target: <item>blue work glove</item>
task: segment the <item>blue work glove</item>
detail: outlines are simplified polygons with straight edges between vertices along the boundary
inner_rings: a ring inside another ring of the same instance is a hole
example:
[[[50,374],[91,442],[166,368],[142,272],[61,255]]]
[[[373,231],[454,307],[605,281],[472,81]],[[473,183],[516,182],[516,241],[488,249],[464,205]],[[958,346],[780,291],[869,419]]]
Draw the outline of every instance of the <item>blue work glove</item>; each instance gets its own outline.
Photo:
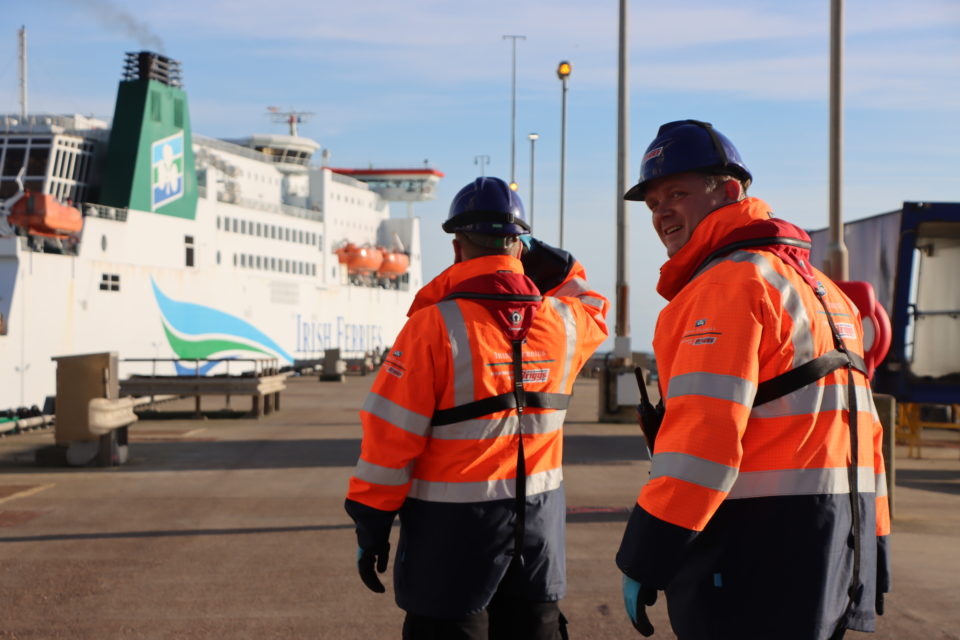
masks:
[[[657,600],[657,590],[652,588],[645,588],[637,581],[624,574],[622,584],[624,604],[629,617],[634,627],[642,636],[649,637],[653,635],[654,629],[645,611],[645,606],[652,606]]]
[[[533,240],[531,234],[522,234],[518,237],[524,246],[524,253],[530,250]]]
[[[384,593],[386,589],[377,576],[377,573],[384,573],[388,565],[390,546],[388,542],[385,547],[379,550],[368,550],[358,547],[357,554],[357,565],[360,577],[367,588],[376,593]]]

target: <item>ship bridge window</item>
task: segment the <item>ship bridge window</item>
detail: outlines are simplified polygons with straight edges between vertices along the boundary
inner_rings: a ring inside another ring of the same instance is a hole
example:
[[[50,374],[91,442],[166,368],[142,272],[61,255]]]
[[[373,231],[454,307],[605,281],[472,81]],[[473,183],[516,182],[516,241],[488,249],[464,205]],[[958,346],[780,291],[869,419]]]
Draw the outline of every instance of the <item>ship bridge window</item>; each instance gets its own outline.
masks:
[[[114,274],[102,273],[99,289],[102,291],[120,291],[120,278],[119,274]]]
[[[32,147],[28,156],[27,163],[26,175],[35,176],[46,176],[47,166],[50,154],[50,146]]]
[[[15,177],[20,170],[24,163],[26,152],[25,148],[7,147],[5,155],[2,174],[4,176]]]

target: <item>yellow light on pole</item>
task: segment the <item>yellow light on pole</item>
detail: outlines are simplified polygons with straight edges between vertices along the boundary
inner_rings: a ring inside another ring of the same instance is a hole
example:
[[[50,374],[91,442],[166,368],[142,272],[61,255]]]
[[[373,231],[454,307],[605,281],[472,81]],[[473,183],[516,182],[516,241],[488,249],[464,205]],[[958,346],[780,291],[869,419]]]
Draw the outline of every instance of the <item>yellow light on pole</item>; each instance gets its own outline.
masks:
[[[519,187],[518,183],[514,182],[509,182],[509,188],[513,191],[517,191]]]
[[[571,72],[571,64],[566,61],[562,61],[559,65],[557,71],[558,77],[562,80],[569,76]]]

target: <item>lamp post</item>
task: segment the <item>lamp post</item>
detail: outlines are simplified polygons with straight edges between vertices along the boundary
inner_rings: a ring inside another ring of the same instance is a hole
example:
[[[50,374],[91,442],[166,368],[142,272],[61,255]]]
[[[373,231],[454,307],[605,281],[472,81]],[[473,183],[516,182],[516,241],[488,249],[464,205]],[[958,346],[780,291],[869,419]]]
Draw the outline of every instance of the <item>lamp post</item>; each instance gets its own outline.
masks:
[[[480,166],[481,173],[481,177],[485,176],[484,169],[485,165],[489,163],[490,159],[489,155],[477,155],[474,159],[474,164]]]
[[[571,64],[567,61],[561,61],[557,69],[557,74],[562,84],[561,139],[560,178],[559,221],[559,247],[563,249],[564,225],[564,204],[565,182],[565,150],[566,128],[566,114],[567,80],[571,71]]]
[[[831,279],[844,281],[848,279],[848,252],[844,238],[844,228],[842,212],[842,170],[843,148],[843,84],[842,80],[843,50],[843,0],[831,0],[830,58],[829,139],[829,240],[825,272]]]
[[[537,133],[531,133],[527,135],[530,142],[530,191],[529,202],[530,224],[531,230],[533,226],[534,206],[534,188],[535,166],[535,143],[539,136]]]
[[[517,40],[525,40],[527,36],[521,35],[503,35],[502,39],[512,39],[512,77],[511,126],[511,157],[510,188],[516,191],[517,187],[515,177],[515,148],[516,110],[516,48]]]

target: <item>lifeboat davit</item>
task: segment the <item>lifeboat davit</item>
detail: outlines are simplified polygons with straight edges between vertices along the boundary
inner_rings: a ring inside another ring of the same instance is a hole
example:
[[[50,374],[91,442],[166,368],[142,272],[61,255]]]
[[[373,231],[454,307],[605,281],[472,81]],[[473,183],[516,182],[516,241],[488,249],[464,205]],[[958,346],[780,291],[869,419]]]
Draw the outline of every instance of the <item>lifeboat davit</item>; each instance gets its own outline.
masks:
[[[83,218],[81,212],[75,207],[61,204],[51,195],[25,192],[23,196],[13,204],[9,218],[9,224],[26,228],[30,234],[61,238],[80,232],[83,226]]]
[[[409,269],[409,257],[404,253],[393,251],[384,251],[382,263],[377,273],[380,277],[392,279],[404,274]]]
[[[340,264],[347,264],[348,273],[353,274],[369,274],[376,273],[383,263],[384,255],[382,251],[376,247],[364,246],[357,246],[351,242],[336,250]]]

